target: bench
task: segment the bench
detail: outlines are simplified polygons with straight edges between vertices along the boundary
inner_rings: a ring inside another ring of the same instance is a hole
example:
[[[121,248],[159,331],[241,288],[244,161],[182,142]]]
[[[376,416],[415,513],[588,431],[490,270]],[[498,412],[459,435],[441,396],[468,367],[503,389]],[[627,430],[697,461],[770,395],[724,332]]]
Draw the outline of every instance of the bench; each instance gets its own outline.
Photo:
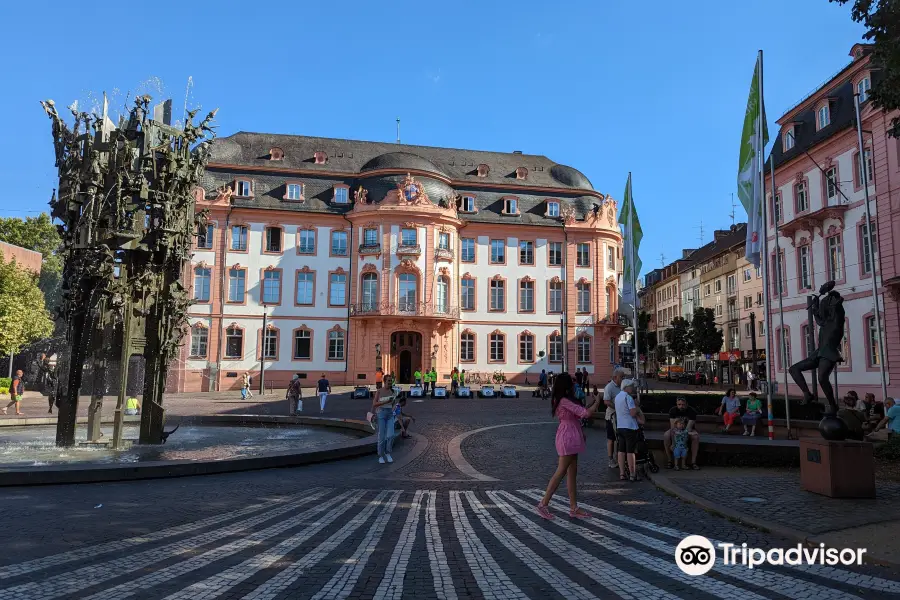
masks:
[[[699,465],[740,466],[798,466],[800,457],[798,440],[777,439],[771,441],[765,438],[736,435],[710,434],[701,432],[698,460]],[[665,465],[666,460],[663,442],[664,430],[645,430],[645,437],[649,449],[657,453],[656,457],[660,465]]]

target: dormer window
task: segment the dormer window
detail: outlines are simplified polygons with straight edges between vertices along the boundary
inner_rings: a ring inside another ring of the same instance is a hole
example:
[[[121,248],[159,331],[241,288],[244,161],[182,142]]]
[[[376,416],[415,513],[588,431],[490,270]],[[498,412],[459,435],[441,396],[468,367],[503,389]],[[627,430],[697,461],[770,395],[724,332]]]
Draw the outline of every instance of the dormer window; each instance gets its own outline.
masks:
[[[474,196],[464,195],[462,198],[461,207],[461,211],[470,213],[475,212],[475,200]]]
[[[489,165],[483,164],[479,164],[477,167],[477,173],[478,177],[485,177],[489,175],[490,169]]]
[[[560,207],[559,202],[553,201],[549,201],[547,204],[547,216],[553,218],[558,218],[560,215]]]
[[[795,138],[794,129],[792,128],[784,132],[783,141],[783,150],[786,151],[790,150],[794,147],[795,143]]]
[[[283,160],[284,154],[283,149],[275,147],[271,149],[270,148],[269,159],[273,161],[279,161]]]
[[[345,186],[336,186],[334,189],[334,203],[339,204],[347,204],[349,200],[349,188]]]
[[[817,113],[817,130],[821,130],[830,124],[830,107],[827,102],[818,108]]]
[[[520,167],[516,169],[516,178],[519,180],[526,180],[527,178],[528,173],[528,169],[524,167]]]
[[[509,215],[518,215],[518,199],[514,197],[509,197],[504,199],[504,208],[503,213]]]
[[[252,186],[250,180],[236,180],[236,196],[241,197],[250,197],[252,194]]]
[[[289,183],[286,187],[286,194],[284,199],[288,200],[297,201],[301,201],[303,198],[303,185],[300,183]]]
[[[859,101],[860,103],[864,102],[868,99],[871,83],[868,75],[862,79],[858,82],[856,88],[859,95]]]
[[[316,151],[314,154],[314,158],[315,164],[326,164],[327,160],[327,154],[323,151]]]

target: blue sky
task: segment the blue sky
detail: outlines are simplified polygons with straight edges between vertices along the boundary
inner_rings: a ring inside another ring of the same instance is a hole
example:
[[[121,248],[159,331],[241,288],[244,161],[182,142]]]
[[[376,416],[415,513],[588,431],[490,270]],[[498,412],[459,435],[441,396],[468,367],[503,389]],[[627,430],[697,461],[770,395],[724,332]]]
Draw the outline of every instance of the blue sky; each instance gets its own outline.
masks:
[[[49,124],[37,101],[51,97],[61,107],[76,99],[87,108],[106,90],[121,107],[127,91],[174,98],[176,107],[184,107],[188,78],[193,80],[188,106],[219,109],[219,135],[245,130],[385,141],[395,140],[395,119],[400,116],[404,143],[541,154],[585,172],[597,190],[621,199],[628,171],[632,171],[635,199],[645,234],[641,252],[645,272],[677,257],[683,247],[697,247],[702,219],[706,243],[715,229],[730,226],[731,197],[735,190],[740,132],[757,49],[765,50],[765,97],[771,132],[776,118],[847,63],[850,46],[860,40],[864,29],[850,21],[849,8],[818,0],[596,2],[423,2],[419,1],[187,2],[117,3],[97,2],[9,2],[0,7],[0,20],[11,24],[0,38],[5,93],[0,94],[0,112],[5,118],[0,145],[0,216],[25,216],[43,211],[55,182]],[[117,22],[132,27],[137,35],[129,45],[126,34],[114,32]]]

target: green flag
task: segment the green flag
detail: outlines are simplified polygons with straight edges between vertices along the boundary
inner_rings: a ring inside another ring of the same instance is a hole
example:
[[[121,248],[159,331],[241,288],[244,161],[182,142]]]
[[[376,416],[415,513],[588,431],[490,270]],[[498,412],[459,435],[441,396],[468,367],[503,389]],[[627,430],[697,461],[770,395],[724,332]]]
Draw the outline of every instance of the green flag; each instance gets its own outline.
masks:
[[[768,135],[763,100],[761,94],[760,83],[762,64],[762,54],[760,51],[755,68],[744,119],[739,158],[738,196],[748,215],[745,255],[748,261],[759,267],[762,242],[762,236],[765,235],[762,211],[763,202],[760,175],[760,159],[768,141]]]
[[[624,226],[624,267],[622,287],[622,303],[632,304],[636,301],[635,282],[641,270],[641,263],[638,252],[642,236],[642,232],[632,195],[631,173],[629,173],[622,206],[619,217],[619,223]]]

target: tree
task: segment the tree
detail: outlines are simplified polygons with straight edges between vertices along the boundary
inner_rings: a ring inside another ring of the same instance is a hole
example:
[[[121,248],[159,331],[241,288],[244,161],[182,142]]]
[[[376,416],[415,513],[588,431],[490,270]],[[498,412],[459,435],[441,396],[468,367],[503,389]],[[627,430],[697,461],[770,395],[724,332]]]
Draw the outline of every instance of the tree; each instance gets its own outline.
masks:
[[[36,282],[36,278],[33,274],[17,265],[15,261],[5,262],[0,252],[0,354],[7,355],[18,353],[21,348],[31,342],[49,336],[53,330],[53,324],[45,307],[43,295]]]
[[[699,308],[694,313],[691,324],[690,338],[693,349],[698,353],[711,355],[716,354],[721,350],[724,338],[723,332],[716,327],[714,310],[707,308]]]
[[[900,109],[900,21],[897,17],[900,12],[900,0],[853,0],[851,15],[853,21],[863,24],[867,30],[863,37],[873,44],[871,63],[879,70],[879,81],[873,81],[869,96],[875,108],[882,109],[886,112]],[[894,137],[900,137],[900,118],[892,118],[889,134]],[[828,0],[843,5],[852,0]]]
[[[41,253],[43,258],[39,286],[44,295],[46,307],[52,310],[59,306],[62,265],[62,260],[58,254],[58,250],[61,244],[61,238],[48,213],[42,213],[38,216],[22,219],[14,217],[0,218],[0,240],[18,246]]]
[[[684,357],[693,351],[693,347],[691,338],[690,325],[688,321],[682,317],[676,317],[672,322],[672,328],[669,335],[669,349],[673,355],[680,358],[683,365]]]
[[[648,351],[648,330],[651,317],[647,312],[643,311],[638,314],[638,329],[637,333],[638,339],[638,350],[640,354],[646,355]]]

